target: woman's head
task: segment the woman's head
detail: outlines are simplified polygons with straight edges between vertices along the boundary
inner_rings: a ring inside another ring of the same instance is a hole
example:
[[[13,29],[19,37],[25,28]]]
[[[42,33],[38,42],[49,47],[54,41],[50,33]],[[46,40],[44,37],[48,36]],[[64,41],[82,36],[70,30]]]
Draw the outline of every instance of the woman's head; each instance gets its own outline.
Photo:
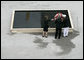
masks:
[[[44,16],[47,21],[49,18],[49,17],[50,16],[46,15]]]

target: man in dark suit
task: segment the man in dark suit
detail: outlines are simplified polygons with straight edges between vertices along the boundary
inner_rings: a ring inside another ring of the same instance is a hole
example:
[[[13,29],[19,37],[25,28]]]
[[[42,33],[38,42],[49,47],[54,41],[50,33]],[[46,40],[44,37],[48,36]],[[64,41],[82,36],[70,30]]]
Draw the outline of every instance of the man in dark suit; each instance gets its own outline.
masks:
[[[56,40],[58,36],[58,39],[60,39],[61,35],[61,33],[63,25],[63,20],[62,13],[58,13],[54,16],[54,20],[53,18],[52,21],[55,20],[56,29],[55,38]]]
[[[56,27],[55,39],[58,37],[59,40],[61,36],[61,34],[63,24],[63,22],[61,18],[59,18],[55,21]]]

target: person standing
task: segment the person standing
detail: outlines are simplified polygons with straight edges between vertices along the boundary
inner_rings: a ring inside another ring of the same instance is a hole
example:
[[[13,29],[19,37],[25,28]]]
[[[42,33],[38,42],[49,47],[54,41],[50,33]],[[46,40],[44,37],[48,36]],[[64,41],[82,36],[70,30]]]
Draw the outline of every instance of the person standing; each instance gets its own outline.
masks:
[[[46,15],[44,17],[44,22],[43,33],[42,37],[46,37],[47,38],[48,37],[48,33],[49,21],[49,17],[50,16]]]
[[[56,40],[58,36],[58,39],[60,39],[62,30],[63,24],[63,16],[62,15],[64,14],[60,13],[58,13],[54,16],[54,20],[53,18],[52,21],[55,20],[56,30],[55,34],[55,38]]]
[[[65,17],[63,23],[63,27],[64,31],[63,29],[63,35],[64,37],[68,37],[69,27],[69,23],[67,17]]]

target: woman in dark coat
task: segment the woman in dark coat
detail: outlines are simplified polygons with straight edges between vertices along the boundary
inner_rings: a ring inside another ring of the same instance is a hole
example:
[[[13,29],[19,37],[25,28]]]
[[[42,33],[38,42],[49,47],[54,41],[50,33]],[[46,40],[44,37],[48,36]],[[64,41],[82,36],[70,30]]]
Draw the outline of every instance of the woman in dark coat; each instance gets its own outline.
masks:
[[[42,34],[43,38],[45,36],[47,39],[48,35],[48,31],[49,23],[48,25],[49,21],[49,16],[45,15],[44,18],[44,23],[43,32],[43,36]]]

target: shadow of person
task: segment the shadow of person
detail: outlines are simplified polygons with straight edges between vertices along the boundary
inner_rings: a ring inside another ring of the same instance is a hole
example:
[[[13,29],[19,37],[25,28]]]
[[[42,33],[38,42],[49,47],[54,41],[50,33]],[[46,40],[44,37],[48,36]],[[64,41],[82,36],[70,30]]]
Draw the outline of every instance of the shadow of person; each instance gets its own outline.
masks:
[[[48,42],[43,42],[44,39],[37,37],[34,38],[36,39],[32,42],[37,43],[37,46],[42,49],[42,48],[46,48],[48,44]]]
[[[61,39],[53,40],[53,44],[54,43],[62,49],[62,51],[60,52],[56,52],[56,55],[65,55],[71,52],[73,48],[77,47],[75,45],[71,40],[72,40],[79,35],[79,32],[74,30],[73,33],[69,33],[69,36],[67,37],[62,37]]]

